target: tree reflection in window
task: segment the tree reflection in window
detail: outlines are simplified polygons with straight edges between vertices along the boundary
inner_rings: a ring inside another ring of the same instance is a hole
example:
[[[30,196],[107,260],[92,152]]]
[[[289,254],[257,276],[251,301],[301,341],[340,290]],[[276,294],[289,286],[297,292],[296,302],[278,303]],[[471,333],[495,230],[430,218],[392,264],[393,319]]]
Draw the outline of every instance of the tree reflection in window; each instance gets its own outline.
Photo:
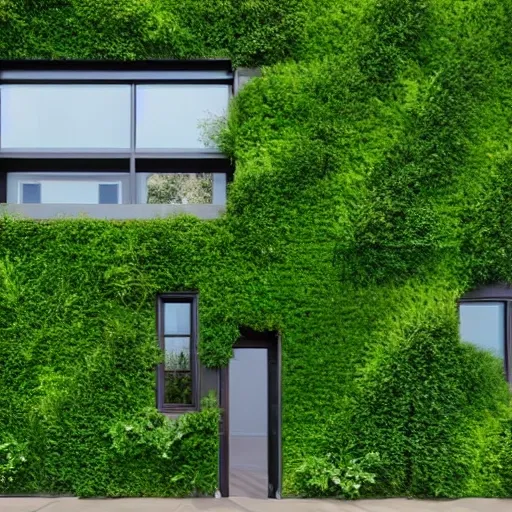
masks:
[[[213,197],[213,175],[210,173],[177,173],[175,174],[153,174],[147,178],[147,203],[152,204],[211,204]]]
[[[166,338],[165,361],[165,376],[164,403],[171,404],[192,404],[192,384],[191,371],[190,350],[189,346],[190,342],[189,338],[182,338],[187,341],[188,347],[172,347]],[[180,338],[169,338],[173,341],[180,340]]]

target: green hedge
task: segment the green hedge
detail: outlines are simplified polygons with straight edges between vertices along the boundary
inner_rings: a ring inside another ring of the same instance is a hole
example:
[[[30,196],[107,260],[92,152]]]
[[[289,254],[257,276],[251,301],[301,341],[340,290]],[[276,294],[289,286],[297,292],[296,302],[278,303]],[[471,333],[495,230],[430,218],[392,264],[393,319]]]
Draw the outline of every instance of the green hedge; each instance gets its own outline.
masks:
[[[38,223],[5,218],[1,223],[0,308],[0,357],[2,364],[0,375],[0,421],[2,442],[21,444],[26,462],[19,464],[14,480],[0,482],[3,492],[71,493],[83,496],[149,495],[166,496],[212,493],[217,488],[218,410],[211,402],[200,413],[184,416],[176,426],[155,411],[155,364],[161,360],[154,328],[155,295],[162,291],[201,288],[200,281],[190,278],[196,253],[208,254],[206,238],[213,235],[212,226],[193,219],[179,218],[167,221],[121,223],[97,222],[85,220]],[[212,254],[203,260],[206,273],[214,258]],[[5,459],[12,448],[8,446],[1,455]],[[165,263],[170,256],[173,262],[172,267]]]
[[[218,142],[237,164],[225,217],[207,222],[186,217],[136,222],[77,220],[37,222],[7,218],[0,221],[0,448],[0,467],[6,476],[0,483],[3,492],[69,492],[81,495],[177,495],[212,492],[216,485],[217,409],[211,406],[172,425],[155,413],[153,366],[158,359],[154,329],[154,299],[157,292],[200,290],[200,360],[209,367],[227,365],[240,325],[282,332],[284,494],[307,495],[313,488],[304,476],[303,461],[329,458],[342,464],[378,451],[381,460],[371,469],[377,480],[360,488],[365,496],[512,496],[512,409],[499,362],[487,354],[459,342],[456,301],[469,287],[512,279],[511,153],[511,0],[331,0],[303,2],[245,1],[157,1],[63,0],[59,2],[4,2],[0,7],[0,52],[3,57],[118,58],[229,56],[236,64],[265,65],[263,76],[248,84],[234,102]]]

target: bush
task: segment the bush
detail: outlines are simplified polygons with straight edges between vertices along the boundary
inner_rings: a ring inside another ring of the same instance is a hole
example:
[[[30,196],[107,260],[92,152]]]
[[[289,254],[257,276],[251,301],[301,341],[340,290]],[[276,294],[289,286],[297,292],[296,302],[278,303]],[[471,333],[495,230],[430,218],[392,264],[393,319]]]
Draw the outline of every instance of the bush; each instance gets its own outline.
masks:
[[[330,453],[325,457],[307,456],[304,461],[296,470],[293,477],[296,488],[305,496],[314,497],[334,496],[347,499],[353,499],[359,496],[362,486],[367,487],[375,482],[375,474],[368,471],[378,465],[380,456],[376,453],[370,453],[359,459],[352,459],[344,463],[335,459]]]
[[[13,440],[0,444],[0,484],[2,487],[7,486],[13,482],[16,475],[22,465],[27,461],[26,456],[26,444],[21,444]]]

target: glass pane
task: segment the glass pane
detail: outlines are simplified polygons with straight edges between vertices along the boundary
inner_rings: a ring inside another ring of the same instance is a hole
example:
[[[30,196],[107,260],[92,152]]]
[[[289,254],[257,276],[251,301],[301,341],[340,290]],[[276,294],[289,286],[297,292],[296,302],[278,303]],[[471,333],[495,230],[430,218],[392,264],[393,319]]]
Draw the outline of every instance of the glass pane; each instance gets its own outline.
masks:
[[[22,186],[22,203],[27,204],[36,204],[41,203],[41,188],[40,184],[31,184],[24,183]]]
[[[190,371],[190,337],[165,337],[165,369],[169,371],[173,370],[186,371]]]
[[[193,149],[209,147],[205,137],[205,125],[226,114],[229,97],[229,86],[225,85],[141,85],[137,86],[136,125],[136,132],[137,148],[156,149]]]
[[[45,204],[98,204],[99,200],[101,204],[110,204],[105,200],[112,199],[115,204],[118,203],[118,184],[100,184],[95,180],[47,180],[40,183],[41,191],[41,202]],[[115,199],[112,197],[115,191]],[[106,201],[101,202],[102,198]]]
[[[119,188],[118,184],[99,184],[99,204],[118,204],[118,188]]]
[[[118,149],[128,149],[130,145],[130,85],[94,85],[3,85],[2,90],[2,106],[0,118],[1,128],[1,146],[5,149],[78,149],[82,148],[99,149],[113,148]]]
[[[227,200],[227,178],[226,174],[220,173],[213,174],[213,178],[212,203],[216,205],[225,205]]]
[[[147,203],[154,204],[211,204],[213,199],[213,183],[212,174],[188,174],[181,173],[177,174],[152,174],[147,179]]]
[[[463,340],[470,342],[483,349],[490,351],[499,358],[504,359],[505,336],[505,329],[504,316],[505,310],[504,303],[498,302],[480,302],[476,303],[464,303],[460,304],[459,312],[460,316],[460,333]]]
[[[164,303],[164,334],[167,335],[191,335],[191,303]]]
[[[172,338],[165,338],[165,378],[164,403],[173,404],[192,404],[192,386],[190,352],[190,337]]]

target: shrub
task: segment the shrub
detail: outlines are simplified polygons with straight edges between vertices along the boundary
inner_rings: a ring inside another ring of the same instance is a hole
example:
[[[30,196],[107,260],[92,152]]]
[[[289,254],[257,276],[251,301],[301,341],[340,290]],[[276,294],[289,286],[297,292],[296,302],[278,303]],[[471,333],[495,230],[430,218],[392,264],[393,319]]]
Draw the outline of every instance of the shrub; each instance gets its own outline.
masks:
[[[375,483],[375,474],[368,471],[378,465],[379,457],[378,453],[369,453],[360,459],[352,459],[344,463],[329,454],[325,457],[311,456],[305,457],[304,461],[296,470],[293,477],[295,485],[301,494],[312,497],[334,496],[349,499],[357,498],[361,491],[361,487]]]
[[[15,475],[23,464],[27,461],[26,456],[26,444],[16,442],[14,439],[0,444],[0,488],[9,486],[14,480]]]

